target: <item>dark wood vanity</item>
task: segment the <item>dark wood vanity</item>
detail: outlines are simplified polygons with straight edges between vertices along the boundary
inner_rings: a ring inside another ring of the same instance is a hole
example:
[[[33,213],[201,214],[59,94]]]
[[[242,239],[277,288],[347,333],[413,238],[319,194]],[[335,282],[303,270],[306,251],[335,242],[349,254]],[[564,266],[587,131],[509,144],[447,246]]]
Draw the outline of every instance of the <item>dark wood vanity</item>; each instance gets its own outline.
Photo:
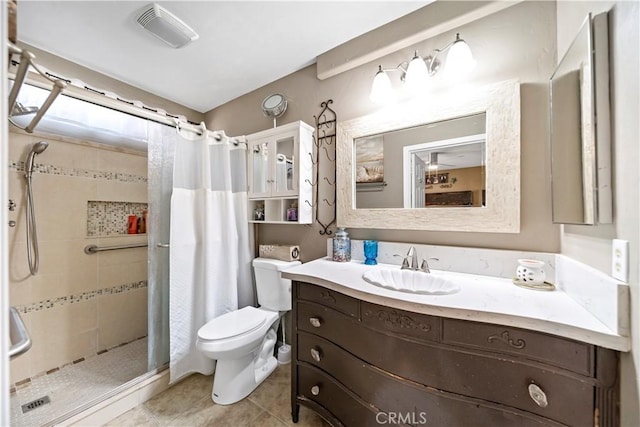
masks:
[[[294,325],[291,397],[293,422],[298,420],[299,404],[314,410],[334,426],[424,425],[435,426],[614,426],[619,424],[618,403],[618,352],[593,345],[531,330],[416,313],[369,303],[317,285],[293,281],[293,313]]]

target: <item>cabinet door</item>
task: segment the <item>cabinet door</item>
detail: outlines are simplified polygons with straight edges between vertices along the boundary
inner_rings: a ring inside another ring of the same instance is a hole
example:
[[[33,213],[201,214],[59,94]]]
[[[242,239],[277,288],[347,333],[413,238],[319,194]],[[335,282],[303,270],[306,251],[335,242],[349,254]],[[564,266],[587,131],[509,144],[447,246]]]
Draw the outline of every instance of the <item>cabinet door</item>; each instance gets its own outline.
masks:
[[[269,141],[261,138],[260,140],[250,141],[248,146],[249,150],[249,165],[248,169],[249,173],[249,198],[266,197],[270,195],[270,186],[271,180],[270,176],[269,153]]]
[[[289,133],[276,138],[272,144],[272,162],[273,167],[272,178],[272,196],[281,196],[296,195],[298,189],[296,179],[298,174],[297,167],[297,139],[295,133]]]

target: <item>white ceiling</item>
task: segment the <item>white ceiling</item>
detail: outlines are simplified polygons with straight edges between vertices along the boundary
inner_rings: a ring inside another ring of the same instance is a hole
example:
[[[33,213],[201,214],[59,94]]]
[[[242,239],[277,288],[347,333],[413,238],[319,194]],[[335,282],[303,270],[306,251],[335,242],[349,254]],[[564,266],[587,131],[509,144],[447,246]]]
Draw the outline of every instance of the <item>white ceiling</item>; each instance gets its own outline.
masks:
[[[200,112],[206,112],[233,99],[314,63],[317,56],[351,39],[424,6],[431,1],[161,1],[157,2],[191,26],[200,36],[198,40],[180,49],[173,49],[140,27],[135,21],[138,15],[151,1],[38,1],[20,0],[18,4],[18,36],[19,40],[144,90],[176,102]]]

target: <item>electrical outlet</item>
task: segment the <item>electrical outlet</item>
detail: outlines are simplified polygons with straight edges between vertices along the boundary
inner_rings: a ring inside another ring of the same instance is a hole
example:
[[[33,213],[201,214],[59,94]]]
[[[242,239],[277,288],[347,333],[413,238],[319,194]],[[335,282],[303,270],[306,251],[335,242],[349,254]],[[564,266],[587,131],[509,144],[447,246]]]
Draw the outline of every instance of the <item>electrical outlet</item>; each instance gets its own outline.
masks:
[[[612,275],[614,278],[626,283],[628,280],[628,241],[624,240],[617,239],[613,239],[612,246]]]

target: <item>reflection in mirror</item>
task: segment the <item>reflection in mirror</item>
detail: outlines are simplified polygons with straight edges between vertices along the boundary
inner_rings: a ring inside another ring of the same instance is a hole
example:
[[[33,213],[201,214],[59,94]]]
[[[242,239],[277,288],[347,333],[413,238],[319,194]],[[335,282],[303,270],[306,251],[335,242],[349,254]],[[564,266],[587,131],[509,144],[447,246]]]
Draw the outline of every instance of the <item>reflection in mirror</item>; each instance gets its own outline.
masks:
[[[486,205],[485,135],[481,134],[441,141],[429,144],[420,144],[404,147],[403,172],[405,176],[403,190],[405,208],[441,207],[463,206],[480,207]]]
[[[582,27],[551,78],[550,85],[551,111],[551,136],[553,221],[563,223],[594,224],[594,189],[595,173],[594,164],[595,140],[593,132],[592,107],[592,62],[590,52],[591,39],[589,19]]]
[[[278,192],[294,190],[293,185],[293,166],[294,146],[294,142],[292,138],[281,140],[277,140],[276,143],[276,189]]]
[[[409,208],[474,206],[479,207],[485,205],[485,151],[486,114],[482,113],[358,138],[354,140],[356,164],[356,209],[389,208]]]
[[[551,126],[552,208],[554,223],[581,224],[610,223],[612,219],[612,210],[610,179],[609,115],[608,94],[608,64],[606,14],[595,16],[593,21],[589,15],[549,81],[550,98]],[[596,97],[596,90],[600,91]]]
[[[265,142],[254,146],[251,154],[253,175],[252,191],[256,193],[263,193],[267,192],[268,178],[269,174],[268,167],[268,143]]]

